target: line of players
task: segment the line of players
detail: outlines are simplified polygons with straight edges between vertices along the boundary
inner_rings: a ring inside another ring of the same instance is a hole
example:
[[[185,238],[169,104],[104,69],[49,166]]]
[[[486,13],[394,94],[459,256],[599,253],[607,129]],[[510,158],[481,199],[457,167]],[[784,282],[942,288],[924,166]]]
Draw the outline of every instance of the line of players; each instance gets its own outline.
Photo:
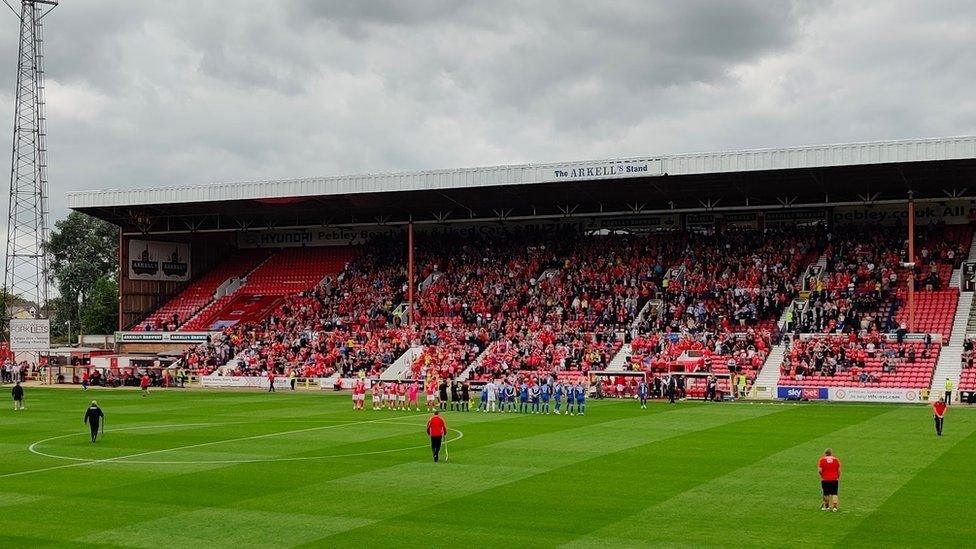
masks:
[[[580,380],[563,382],[550,379],[535,380],[532,384],[523,379],[519,382],[502,379],[497,383],[493,380],[483,385],[478,410],[486,413],[501,412],[547,414],[551,413],[573,415],[584,415],[589,385]],[[562,404],[565,396],[566,408],[562,411]],[[554,403],[550,410],[550,401]]]
[[[517,381],[501,380],[497,383],[493,380],[482,385],[477,410],[485,413],[498,412],[553,414],[584,415],[589,385],[580,381],[563,383],[550,378],[529,382],[525,380]],[[352,393],[354,410],[364,410],[367,391],[371,396],[372,410],[420,410],[419,399],[421,385],[418,381],[406,382],[399,381],[373,382],[368,388],[365,381],[361,379],[354,383]],[[439,410],[469,411],[471,407],[471,389],[468,382],[455,381],[451,382],[430,380],[423,386],[427,411]],[[562,409],[564,397],[567,408]]]

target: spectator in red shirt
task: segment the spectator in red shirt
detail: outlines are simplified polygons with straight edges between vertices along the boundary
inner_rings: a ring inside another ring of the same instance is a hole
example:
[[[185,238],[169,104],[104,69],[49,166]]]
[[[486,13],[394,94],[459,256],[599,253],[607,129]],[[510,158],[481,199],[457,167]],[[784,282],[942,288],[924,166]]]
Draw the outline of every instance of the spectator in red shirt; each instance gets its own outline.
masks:
[[[439,414],[439,411],[434,411],[434,415],[430,419],[427,425],[426,432],[430,436],[434,462],[439,462],[439,453],[443,438],[447,432],[446,424],[443,419]]]
[[[942,400],[938,400],[933,403],[933,409],[935,425],[937,436],[942,436],[944,417],[947,407],[946,403]]]
[[[838,511],[838,490],[841,464],[839,460],[833,456],[831,448],[827,448],[818,463],[818,468],[821,480],[823,499],[821,510],[825,511],[830,510],[834,512]]]

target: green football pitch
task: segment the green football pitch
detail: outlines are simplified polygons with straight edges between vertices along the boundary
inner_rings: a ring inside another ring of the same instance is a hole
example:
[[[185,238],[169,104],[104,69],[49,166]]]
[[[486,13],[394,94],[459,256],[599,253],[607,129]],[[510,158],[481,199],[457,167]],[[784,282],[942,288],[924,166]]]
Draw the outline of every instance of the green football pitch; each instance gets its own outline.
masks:
[[[449,461],[433,464],[424,433],[424,412],[352,412],[349,397],[311,393],[158,391],[145,398],[132,391],[28,389],[25,411],[0,411],[0,542],[1,546],[102,545],[158,547],[345,546],[462,546],[466,547],[708,545],[731,546],[976,546],[976,410],[953,407],[947,415],[945,436],[936,438],[928,407],[911,406],[685,402],[672,406],[656,402],[643,411],[632,401],[590,401],[584,417],[447,412]],[[839,513],[821,512],[816,462],[826,446],[843,462]],[[104,438],[92,445],[81,417],[90,399],[96,398],[106,414]]]

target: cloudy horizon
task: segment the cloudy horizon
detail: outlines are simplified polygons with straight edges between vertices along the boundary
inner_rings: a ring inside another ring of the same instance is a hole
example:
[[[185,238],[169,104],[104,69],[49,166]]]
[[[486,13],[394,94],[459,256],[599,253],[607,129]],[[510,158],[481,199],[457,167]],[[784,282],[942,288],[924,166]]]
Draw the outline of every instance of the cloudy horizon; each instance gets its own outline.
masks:
[[[120,4],[103,0],[63,3],[45,21],[52,224],[66,214],[65,193],[72,191],[543,162],[971,134],[976,132],[976,101],[972,93],[976,62],[969,53],[976,30],[976,4],[961,2],[690,2],[465,2],[447,0],[354,2],[299,0],[270,3],[239,1],[232,11],[213,1]],[[0,19],[0,121],[13,115],[17,20],[8,13]],[[9,150],[9,131],[0,141]]]

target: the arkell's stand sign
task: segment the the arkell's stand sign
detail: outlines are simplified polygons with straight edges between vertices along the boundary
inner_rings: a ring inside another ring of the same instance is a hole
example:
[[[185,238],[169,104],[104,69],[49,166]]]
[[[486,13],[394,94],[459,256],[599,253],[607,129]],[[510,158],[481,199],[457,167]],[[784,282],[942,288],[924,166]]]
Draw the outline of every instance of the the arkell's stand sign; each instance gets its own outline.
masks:
[[[623,177],[658,176],[662,175],[662,164],[661,159],[650,159],[648,160],[625,160],[610,162],[596,163],[589,165],[583,164],[552,168],[552,177],[556,179],[593,179]]]

